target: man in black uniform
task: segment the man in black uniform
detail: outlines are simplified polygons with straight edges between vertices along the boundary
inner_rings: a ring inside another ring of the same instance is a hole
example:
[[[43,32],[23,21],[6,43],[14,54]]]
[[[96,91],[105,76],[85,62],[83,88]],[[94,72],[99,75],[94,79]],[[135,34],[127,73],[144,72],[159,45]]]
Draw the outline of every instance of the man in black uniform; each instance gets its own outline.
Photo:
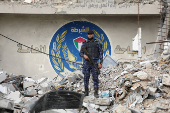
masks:
[[[92,31],[88,31],[88,41],[83,42],[81,49],[85,47],[85,48],[87,51],[91,56],[94,61],[96,66],[100,69],[102,68],[103,57],[103,53],[102,44],[98,41],[94,39],[94,32]],[[80,51],[79,55],[85,59],[84,63],[82,64],[84,65],[83,68],[84,80],[85,92],[85,96],[88,96],[89,94],[89,89],[88,89],[90,74],[90,70],[91,72],[93,77],[94,87],[95,93],[94,91],[94,95],[97,99],[99,97],[98,94],[99,83],[98,76],[99,74],[92,63],[89,60],[88,56],[81,50]],[[100,59],[99,66],[98,64],[98,60]]]

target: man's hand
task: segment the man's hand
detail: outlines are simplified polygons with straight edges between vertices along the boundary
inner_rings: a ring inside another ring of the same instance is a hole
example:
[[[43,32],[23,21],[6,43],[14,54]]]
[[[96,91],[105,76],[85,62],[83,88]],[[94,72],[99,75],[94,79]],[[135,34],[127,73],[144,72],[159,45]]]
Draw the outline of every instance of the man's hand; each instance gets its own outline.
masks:
[[[85,58],[83,59],[89,60],[88,56],[86,55],[82,56]]]
[[[99,64],[98,67],[100,70],[102,68],[102,64]]]

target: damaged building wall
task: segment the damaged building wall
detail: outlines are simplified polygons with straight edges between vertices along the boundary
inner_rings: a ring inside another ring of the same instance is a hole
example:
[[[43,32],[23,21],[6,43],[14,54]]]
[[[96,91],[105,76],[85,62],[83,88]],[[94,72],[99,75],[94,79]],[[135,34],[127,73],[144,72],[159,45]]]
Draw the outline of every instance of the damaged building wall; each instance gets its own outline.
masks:
[[[111,16],[107,15],[103,16],[97,15],[78,15],[80,16],[74,15],[31,15],[1,14],[0,23],[0,30],[2,34],[28,46],[35,48],[43,48],[44,52],[49,53],[49,48],[50,42],[55,32],[65,24],[75,20],[84,21],[88,21],[100,27],[104,31],[108,38],[110,42],[111,48],[111,55],[114,59],[118,60],[122,58],[129,59],[137,59],[137,53],[134,53],[131,51],[132,47],[132,39],[136,36],[138,27],[137,20],[137,16]],[[1,40],[0,47],[0,65],[5,71],[10,72],[17,74],[22,74],[28,76],[36,76],[37,79],[43,76],[48,76],[55,77],[56,73],[53,69],[50,63],[49,56],[38,53],[22,53],[18,52],[19,48],[20,48],[17,44],[6,39],[1,36],[0,39]],[[142,29],[142,58],[146,58],[146,55],[151,55],[154,51],[154,45],[146,45],[146,42],[154,41],[157,37],[157,24],[159,21],[159,16],[140,16],[140,26]],[[120,52],[120,48],[122,49],[124,48],[129,51]],[[27,50],[27,48],[23,46],[22,50],[23,49]],[[72,40],[69,44],[73,44]]]
[[[8,0],[10,1],[4,0],[0,0],[0,13],[9,13],[32,14],[138,14],[138,0],[92,0],[46,0]],[[158,0],[143,0],[141,1],[140,2],[140,14],[154,14],[158,15],[160,11],[159,8],[160,8]]]

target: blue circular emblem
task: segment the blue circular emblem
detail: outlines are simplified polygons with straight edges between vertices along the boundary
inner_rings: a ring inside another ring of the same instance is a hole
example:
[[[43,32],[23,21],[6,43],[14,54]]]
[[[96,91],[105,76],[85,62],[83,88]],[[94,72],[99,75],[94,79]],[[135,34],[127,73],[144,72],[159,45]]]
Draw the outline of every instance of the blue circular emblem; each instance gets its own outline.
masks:
[[[87,41],[87,33],[89,30],[93,30],[94,32],[94,38],[100,42],[102,44],[103,48],[103,56],[107,53],[111,55],[111,46],[109,40],[107,36],[101,28],[94,24],[90,22],[84,21],[74,21],[64,25],[56,31],[56,32],[52,38],[49,48],[49,54],[50,54],[57,57],[49,56],[51,64],[54,70],[58,73],[59,71],[62,72],[67,71],[65,70],[73,71],[78,70],[80,65],[75,64],[77,63],[72,63],[75,62],[81,63],[83,62],[83,58],[80,57],[79,54],[80,49],[82,44],[86,39]],[[56,57],[65,58],[63,59],[70,60],[68,61],[62,60]],[[70,61],[74,61],[72,62],[68,62]]]

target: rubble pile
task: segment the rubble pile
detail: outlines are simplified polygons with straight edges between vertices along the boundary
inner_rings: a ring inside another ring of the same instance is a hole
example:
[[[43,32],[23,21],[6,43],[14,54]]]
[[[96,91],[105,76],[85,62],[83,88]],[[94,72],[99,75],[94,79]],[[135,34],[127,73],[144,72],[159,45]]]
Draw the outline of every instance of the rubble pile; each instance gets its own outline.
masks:
[[[99,98],[95,98],[94,95],[93,80],[91,75],[89,85],[89,96],[84,97],[82,109],[78,112],[83,113],[89,112],[92,113],[156,113],[166,113],[170,112],[170,69],[169,64],[170,60],[170,56],[166,56],[159,60],[134,61],[120,61],[118,66],[113,65],[109,65],[105,68],[103,68],[99,76]],[[48,92],[52,90],[63,90],[74,91],[80,93],[84,93],[84,89],[83,76],[82,72],[79,70],[65,74],[65,78],[61,80],[58,80],[51,78],[46,77],[36,80],[32,78],[21,75],[17,76],[13,74],[9,74],[2,70],[0,70],[0,107],[4,110],[12,110],[17,111],[28,112],[39,98]]]

